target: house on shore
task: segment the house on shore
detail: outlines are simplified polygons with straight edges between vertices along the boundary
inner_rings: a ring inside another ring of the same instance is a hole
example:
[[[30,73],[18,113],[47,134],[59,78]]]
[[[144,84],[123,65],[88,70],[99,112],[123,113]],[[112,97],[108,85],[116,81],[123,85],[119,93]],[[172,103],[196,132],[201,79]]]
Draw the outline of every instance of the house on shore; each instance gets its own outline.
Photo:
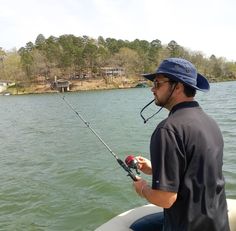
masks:
[[[124,76],[125,76],[125,69],[121,67],[103,67],[102,69],[101,67],[101,72],[102,76],[109,77]]]
[[[57,79],[57,77],[55,77],[55,79],[53,83],[51,84],[51,88],[55,90],[58,90],[60,92],[65,92],[70,91],[70,88],[71,82],[67,80],[63,79]]]

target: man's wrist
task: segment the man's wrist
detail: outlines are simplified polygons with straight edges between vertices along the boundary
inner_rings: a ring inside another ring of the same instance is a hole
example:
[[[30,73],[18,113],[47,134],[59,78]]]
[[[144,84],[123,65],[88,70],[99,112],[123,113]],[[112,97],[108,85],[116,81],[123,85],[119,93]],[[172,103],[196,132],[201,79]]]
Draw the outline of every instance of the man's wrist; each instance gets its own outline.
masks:
[[[144,197],[145,199],[145,192],[144,191],[147,185],[145,184],[143,184],[141,190],[141,197]]]

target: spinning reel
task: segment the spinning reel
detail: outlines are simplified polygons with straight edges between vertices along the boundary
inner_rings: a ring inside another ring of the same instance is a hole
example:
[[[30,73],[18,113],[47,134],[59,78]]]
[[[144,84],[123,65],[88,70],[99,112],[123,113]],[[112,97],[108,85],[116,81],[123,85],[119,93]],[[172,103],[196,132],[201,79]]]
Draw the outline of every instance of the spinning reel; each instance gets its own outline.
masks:
[[[137,170],[139,169],[138,167],[138,163],[137,159],[132,155],[130,155],[126,157],[125,162],[129,169],[135,169],[136,173],[139,174],[141,173]]]

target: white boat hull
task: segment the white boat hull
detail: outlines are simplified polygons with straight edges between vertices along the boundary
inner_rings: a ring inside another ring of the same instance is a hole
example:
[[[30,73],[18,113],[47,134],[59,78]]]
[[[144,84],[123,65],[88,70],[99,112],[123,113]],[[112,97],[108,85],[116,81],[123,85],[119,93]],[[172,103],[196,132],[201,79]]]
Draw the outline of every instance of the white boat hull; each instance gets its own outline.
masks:
[[[125,212],[113,218],[96,229],[95,231],[131,231],[130,226],[133,223],[137,220],[147,215],[159,212],[163,211],[162,210],[162,208],[156,206],[151,204],[148,204]],[[227,199],[228,209],[229,209],[228,213],[231,231],[236,231],[236,200],[234,199]]]

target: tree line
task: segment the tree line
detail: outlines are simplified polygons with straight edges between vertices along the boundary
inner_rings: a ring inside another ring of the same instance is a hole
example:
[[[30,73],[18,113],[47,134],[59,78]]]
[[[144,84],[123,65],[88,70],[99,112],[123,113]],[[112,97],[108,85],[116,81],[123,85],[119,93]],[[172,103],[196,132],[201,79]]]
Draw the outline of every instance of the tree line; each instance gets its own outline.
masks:
[[[96,39],[86,36],[62,35],[58,37],[51,36],[46,39],[43,34],[39,34],[34,42],[29,42],[18,50],[5,51],[0,47],[0,80],[6,80],[13,81],[17,83],[22,82],[35,82],[39,77],[43,77],[47,80],[53,80],[55,75],[67,79],[77,77],[99,78],[102,74],[102,67],[120,67],[124,68],[126,77],[138,76],[143,73],[149,72],[153,72],[162,60],[169,57],[182,57],[192,62],[202,74],[206,76],[211,81],[236,80],[236,62],[229,61],[222,57],[217,58],[214,54],[207,58],[202,52],[189,50],[180,45],[174,40],[165,45],[158,39],[149,42],[145,40],[136,39],[132,41],[110,38],[104,38],[100,36]]]

